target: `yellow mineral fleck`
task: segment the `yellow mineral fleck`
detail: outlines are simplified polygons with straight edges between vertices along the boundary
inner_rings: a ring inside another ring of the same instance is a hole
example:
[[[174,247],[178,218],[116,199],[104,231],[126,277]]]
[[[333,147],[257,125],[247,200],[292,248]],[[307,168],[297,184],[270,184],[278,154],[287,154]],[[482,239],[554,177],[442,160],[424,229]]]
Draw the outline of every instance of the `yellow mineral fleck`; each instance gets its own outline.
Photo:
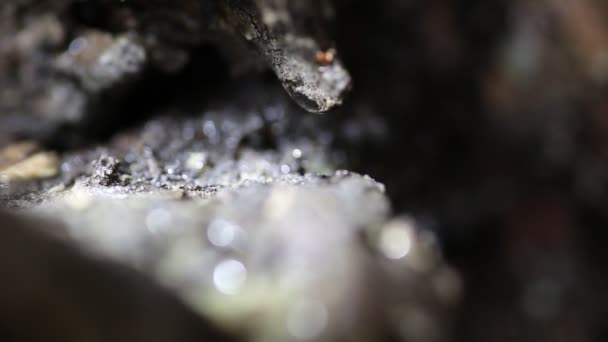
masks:
[[[17,143],[11,144],[1,149],[0,150],[0,170],[23,160],[32,154],[38,151],[39,147],[36,143],[28,141],[24,141]]]
[[[20,180],[29,180],[50,178],[56,176],[59,171],[59,159],[56,153],[52,152],[39,152],[23,160],[4,168],[0,168],[0,182],[8,183],[8,182]]]

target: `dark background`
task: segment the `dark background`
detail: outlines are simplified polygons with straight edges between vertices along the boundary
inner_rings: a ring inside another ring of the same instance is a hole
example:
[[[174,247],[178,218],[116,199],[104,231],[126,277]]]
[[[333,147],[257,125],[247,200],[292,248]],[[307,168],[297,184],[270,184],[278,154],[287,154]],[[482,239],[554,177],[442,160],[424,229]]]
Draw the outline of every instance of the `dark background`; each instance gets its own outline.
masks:
[[[352,115],[362,103],[383,115],[389,134],[373,142],[367,141],[352,151],[356,170],[367,172],[386,184],[397,209],[412,213],[439,233],[448,260],[464,274],[467,293],[456,324],[458,341],[601,341],[607,339],[604,252],[606,237],[607,120],[605,52],[608,45],[606,6],[600,1],[436,1],[341,1],[337,39],[347,65],[353,72],[356,86],[350,105],[355,108],[340,115]]]

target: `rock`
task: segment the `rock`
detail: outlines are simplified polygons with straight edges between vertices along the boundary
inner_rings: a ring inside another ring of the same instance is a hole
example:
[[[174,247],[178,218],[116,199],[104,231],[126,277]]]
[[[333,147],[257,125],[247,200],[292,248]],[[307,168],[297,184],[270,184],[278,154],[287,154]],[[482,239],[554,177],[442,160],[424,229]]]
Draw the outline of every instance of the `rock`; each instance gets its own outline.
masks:
[[[45,1],[35,4],[11,0],[0,3],[0,15],[3,20],[0,36],[3,42],[0,53],[0,126],[5,126],[2,121],[7,114],[25,116],[28,123],[17,131],[35,135],[40,130],[58,129],[62,126],[80,126],[107,123],[108,115],[120,108],[142,87],[161,87],[173,75],[180,73],[189,65],[206,65],[205,58],[196,57],[202,46],[214,45],[233,65],[233,69],[242,71],[257,63],[254,49],[244,47],[253,42],[269,69],[274,71],[288,93],[308,111],[325,112],[339,106],[350,87],[350,76],[337,56],[329,63],[320,64],[315,60],[316,53],[329,47],[320,27],[324,26],[324,8],[330,5],[294,6],[284,1],[245,1],[210,0],[198,1],[186,0],[149,3],[140,1],[117,2]],[[198,84],[205,84],[205,75],[200,75]]]
[[[7,183],[15,181],[32,180],[56,177],[58,173],[59,161],[57,154],[50,152],[40,152],[5,168],[0,170],[0,182]]]
[[[0,103],[10,109],[0,130],[15,138],[28,132],[55,147],[73,134],[91,139],[58,150],[59,168],[56,177],[0,184],[0,206],[12,208],[41,225],[40,235],[55,234],[64,239],[67,250],[79,249],[84,255],[73,259],[94,258],[147,276],[139,286],[143,292],[161,285],[204,319],[253,341],[332,340],[367,341],[379,340],[444,341],[449,337],[452,307],[461,298],[461,278],[443,260],[434,236],[412,217],[394,215],[383,185],[367,176],[343,170],[352,156],[340,144],[368,141],[369,131],[382,138],[389,131],[373,107],[343,112],[341,118],[311,116],[290,104],[283,91],[262,77],[204,83],[212,69],[220,69],[221,62],[207,64],[205,44],[213,44],[223,60],[245,70],[258,60],[249,51],[253,46],[295,101],[307,111],[324,112],[341,104],[352,82],[336,47],[324,37],[325,20],[334,16],[324,1],[311,1],[306,5],[280,0],[224,1],[156,1],[153,6],[142,0],[124,2],[45,2],[41,11],[50,18],[48,28],[60,22],[62,35],[50,40],[28,25],[7,23],[13,32],[27,32],[31,43],[15,60],[18,75],[1,73],[18,103]],[[43,14],[2,4],[2,10],[34,20]],[[27,88],[39,82],[44,92]],[[56,129],[69,122],[72,131]],[[103,136],[103,123],[113,128]],[[45,226],[48,221],[60,222],[56,227]],[[138,304],[126,303],[134,311]]]
[[[11,144],[1,149],[0,150],[0,169],[4,168],[8,166],[21,161],[29,156],[33,153],[39,150],[39,146],[34,142],[28,141],[24,141]]]
[[[61,222],[63,229],[55,230],[76,246],[97,257],[137,269],[169,289],[200,315],[232,331],[243,331],[249,341],[270,340],[362,341],[394,339],[417,341],[444,341],[449,324],[450,308],[460,297],[459,276],[443,262],[433,235],[421,229],[413,219],[393,219],[383,185],[366,176],[339,170],[339,157],[329,143],[335,134],[315,124],[317,117],[306,115],[280,97],[277,89],[258,85],[257,90],[245,87],[242,98],[218,99],[195,116],[168,115],[148,122],[141,128],[120,134],[108,145],[61,157],[63,175],[42,185],[42,189],[19,196],[8,195],[9,204],[28,208],[24,211],[42,221],[55,220]]]
[[[162,192],[126,193],[115,185],[110,192],[99,186],[79,182],[33,209],[34,215],[62,221],[66,227],[64,233],[78,245],[95,255],[129,265],[151,276],[180,296],[194,310],[235,331],[246,331],[250,340],[288,340],[311,339],[321,341],[342,340],[365,341],[382,339],[392,336],[415,336],[418,341],[439,341],[443,339],[440,327],[445,327],[445,311],[458,296],[458,276],[450,275],[443,281],[443,273],[454,274],[443,263],[430,233],[419,231],[414,223],[389,223],[390,210],[381,185],[368,178],[345,172],[338,172],[332,177],[306,176],[280,176],[264,182],[255,182],[221,190],[212,196],[206,195],[184,200],[181,195],[173,196],[172,191]],[[425,325],[412,327],[408,320],[423,320]]]
[[[0,236],[0,339],[7,342],[28,341],[64,341],[68,342],[87,341],[199,341],[204,340],[225,341],[239,340],[197,316],[172,295],[149,279],[129,268],[92,257],[67,243],[58,233],[62,227],[48,221],[42,222],[0,212],[1,227]]]
[[[331,59],[319,60],[318,55],[328,48],[327,37],[313,35],[317,27],[322,26],[331,5],[326,1],[310,1],[303,5],[297,2],[282,0],[255,0],[250,2],[223,1],[224,11],[229,21],[245,39],[255,44],[263,54],[290,96],[303,108],[312,112],[327,112],[341,105],[351,86],[351,77],[334,52]]]
[[[56,68],[67,75],[75,78],[83,89],[90,93],[96,93],[126,83],[133,83],[141,75],[147,62],[147,57],[145,48],[136,34],[127,34],[114,37],[107,33],[93,31],[82,35],[71,42],[68,50],[59,56],[56,61]]]

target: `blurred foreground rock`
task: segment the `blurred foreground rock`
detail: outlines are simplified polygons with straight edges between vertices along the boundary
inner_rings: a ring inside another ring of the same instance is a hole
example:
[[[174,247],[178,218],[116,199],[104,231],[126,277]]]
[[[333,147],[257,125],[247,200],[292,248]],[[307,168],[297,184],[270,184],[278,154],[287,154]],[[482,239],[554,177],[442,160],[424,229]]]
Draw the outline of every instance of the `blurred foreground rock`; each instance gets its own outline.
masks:
[[[52,223],[14,217],[0,211],[1,228],[0,233],[0,340],[8,342],[27,341],[159,341],[199,341],[203,340],[232,341],[236,339],[214,327],[187,309],[180,301],[149,279],[129,268],[88,255],[56,236],[61,227]]]

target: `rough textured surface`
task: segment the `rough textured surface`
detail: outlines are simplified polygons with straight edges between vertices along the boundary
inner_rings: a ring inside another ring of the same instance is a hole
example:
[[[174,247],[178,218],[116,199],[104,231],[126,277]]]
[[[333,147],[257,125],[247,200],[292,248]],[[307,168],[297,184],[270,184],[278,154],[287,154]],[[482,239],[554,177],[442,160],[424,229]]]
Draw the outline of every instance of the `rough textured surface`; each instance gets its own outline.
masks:
[[[154,82],[161,86],[162,79],[154,80],[158,75],[172,75],[182,70],[197,55],[196,50],[205,45],[215,44],[233,65],[233,69],[243,71],[262,63],[251,62],[257,60],[255,49],[247,49],[253,44],[291,96],[306,109],[315,112],[324,112],[339,106],[350,85],[350,76],[337,57],[326,63],[319,63],[314,57],[323,48],[319,29],[322,16],[321,7],[328,9],[329,4],[309,6],[294,6],[289,1],[246,1],[206,0],[201,1],[156,2],[152,4],[138,1],[126,1],[118,4],[107,1],[43,1],[35,6],[26,1],[5,1],[0,6],[0,16],[4,19],[0,33],[2,40],[0,48],[0,108],[4,114],[29,114],[45,121],[30,120],[31,124],[41,129],[52,125],[80,124],[84,121],[99,122],[104,114],[98,107],[119,107],[127,101],[133,92],[147,82]]]
[[[228,21],[236,23],[237,30],[249,41],[256,45],[263,53],[290,96],[305,109],[315,112],[326,112],[340,105],[351,84],[350,76],[341,62],[336,57],[324,62],[316,58],[319,52],[329,49],[327,37],[320,36],[319,28],[324,20],[327,21],[332,12],[329,2],[314,0],[304,4],[293,1],[281,0],[255,0],[253,1],[225,1],[224,6]]]
[[[460,297],[462,286],[460,276],[443,262],[434,235],[423,229],[411,218],[391,219],[392,213],[383,185],[366,176],[339,170],[343,157],[330,146],[338,134],[315,125],[318,117],[309,115],[291,104],[277,87],[256,83],[257,89],[244,85],[232,88],[239,98],[224,96],[194,112],[179,112],[175,110],[148,121],[141,127],[120,133],[107,145],[62,155],[60,176],[41,181],[30,179],[8,182],[0,191],[3,204],[43,221],[52,220],[63,224],[50,230],[97,257],[128,265],[150,276],[168,288],[202,316],[253,341],[317,340],[322,341],[347,340],[358,341],[397,339],[412,341],[444,341],[450,324],[449,313]]]

